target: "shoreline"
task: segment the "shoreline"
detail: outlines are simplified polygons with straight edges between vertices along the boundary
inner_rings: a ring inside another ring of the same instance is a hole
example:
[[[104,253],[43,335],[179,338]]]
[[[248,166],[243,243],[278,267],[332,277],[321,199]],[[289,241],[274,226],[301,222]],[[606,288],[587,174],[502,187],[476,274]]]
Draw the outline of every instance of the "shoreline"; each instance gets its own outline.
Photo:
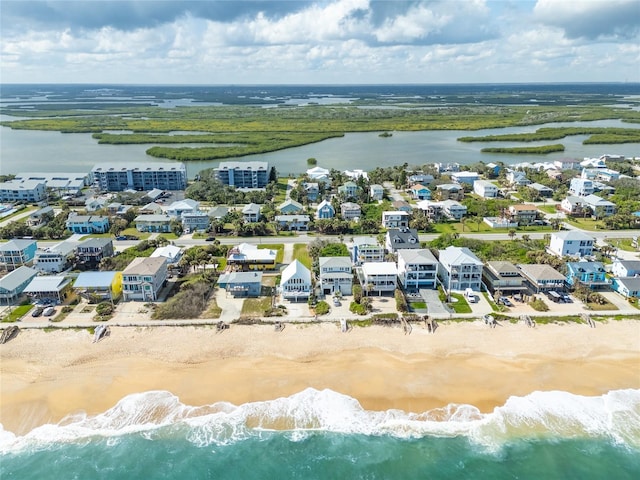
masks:
[[[88,330],[22,330],[18,336],[0,348],[0,421],[5,429],[21,435],[42,424],[58,422],[68,415],[83,411],[92,416],[108,410],[126,395],[153,390],[168,390],[187,405],[198,406],[224,401],[237,405],[289,396],[310,387],[320,390],[327,388],[354,398],[367,410],[399,409],[419,413],[453,404],[472,404],[485,413],[504,404],[511,395],[523,396],[535,391],[561,390],[589,396],[625,388],[640,388],[640,321],[626,320],[599,324],[595,330],[579,324],[549,324],[530,329],[521,324],[508,324],[493,330],[480,322],[443,324],[434,335],[420,326],[405,336],[401,328],[370,326],[343,333],[334,324],[290,325],[276,333],[271,325],[235,326],[219,334],[211,327],[111,327],[111,336],[94,345]]]

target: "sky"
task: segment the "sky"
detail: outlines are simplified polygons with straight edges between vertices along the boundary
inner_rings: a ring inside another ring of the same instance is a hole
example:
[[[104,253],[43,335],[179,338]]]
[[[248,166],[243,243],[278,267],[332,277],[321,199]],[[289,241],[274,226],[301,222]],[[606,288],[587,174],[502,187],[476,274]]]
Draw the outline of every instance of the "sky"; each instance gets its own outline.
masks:
[[[56,0],[51,1],[1,0],[0,5],[0,83],[109,83],[134,84],[349,84],[581,82],[640,82],[640,0],[325,0],[309,1],[287,0],[164,1]]]

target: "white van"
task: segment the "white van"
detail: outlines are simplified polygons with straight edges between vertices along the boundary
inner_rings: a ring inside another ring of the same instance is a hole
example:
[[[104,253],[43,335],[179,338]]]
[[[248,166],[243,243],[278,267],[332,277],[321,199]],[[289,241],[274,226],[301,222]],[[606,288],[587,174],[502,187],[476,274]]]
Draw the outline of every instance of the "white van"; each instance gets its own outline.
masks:
[[[466,298],[469,303],[475,303],[477,302],[477,298],[475,292],[470,288],[466,288],[464,293],[464,297]]]

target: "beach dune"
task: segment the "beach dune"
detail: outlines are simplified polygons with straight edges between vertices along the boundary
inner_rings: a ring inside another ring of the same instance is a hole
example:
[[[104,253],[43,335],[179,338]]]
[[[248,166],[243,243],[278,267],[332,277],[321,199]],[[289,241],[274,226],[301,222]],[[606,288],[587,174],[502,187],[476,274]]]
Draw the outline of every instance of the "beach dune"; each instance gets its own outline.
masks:
[[[239,404],[292,395],[309,387],[333,390],[356,398],[366,410],[400,409],[419,413],[451,404],[473,404],[485,413],[502,404],[512,395],[524,396],[534,391],[561,390],[583,395],[600,395],[614,389],[640,388],[640,322],[629,320],[600,324],[594,329],[578,324],[554,324],[528,328],[521,324],[507,324],[491,330],[481,322],[442,324],[434,335],[417,325],[409,336],[399,328],[371,326],[341,333],[338,324],[288,325],[279,333],[269,326],[234,326],[219,334],[211,327],[155,327],[141,328],[111,327],[111,336],[96,344],[86,330],[23,330],[15,339],[0,347],[0,421],[5,429],[21,435],[39,425],[60,421],[67,415],[83,412],[93,416],[110,408],[126,395],[153,390],[166,390],[178,396],[183,403],[198,406],[223,401]]]

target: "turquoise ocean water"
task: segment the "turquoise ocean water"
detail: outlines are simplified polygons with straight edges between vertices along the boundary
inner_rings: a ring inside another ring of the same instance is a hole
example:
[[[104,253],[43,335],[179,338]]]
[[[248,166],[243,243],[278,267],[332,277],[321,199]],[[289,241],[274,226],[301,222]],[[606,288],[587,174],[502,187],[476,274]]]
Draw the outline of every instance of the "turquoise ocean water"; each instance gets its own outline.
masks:
[[[617,390],[598,397],[586,397],[563,392],[535,392],[525,397],[513,397],[492,412],[484,415],[471,405],[452,405],[419,414],[393,410],[378,412],[363,410],[356,400],[332,391],[308,389],[290,397],[236,406],[224,402],[198,407],[184,405],[169,392],[149,392],[128,396],[111,409],[97,416],[74,415],[55,425],[43,425],[21,437],[0,429],[0,478],[5,479],[297,479],[574,479],[640,479],[640,390]]]

